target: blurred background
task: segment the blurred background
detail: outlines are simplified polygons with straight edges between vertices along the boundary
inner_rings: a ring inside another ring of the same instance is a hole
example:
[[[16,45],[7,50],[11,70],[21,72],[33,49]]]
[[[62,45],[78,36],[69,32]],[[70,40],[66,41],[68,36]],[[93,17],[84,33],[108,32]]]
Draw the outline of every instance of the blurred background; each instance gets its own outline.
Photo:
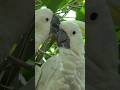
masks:
[[[31,81],[33,86],[34,82],[34,73],[35,75],[34,68],[34,63],[36,63],[40,62],[40,64],[42,64],[49,58],[54,55],[58,54],[59,51],[58,51],[56,43],[55,44],[54,39],[49,41],[49,43],[43,43],[40,47],[43,52],[39,52],[35,54],[34,49],[34,43],[35,45],[34,36],[34,11],[42,7],[47,7],[49,8],[61,18],[61,20],[77,20],[85,22],[85,0],[34,0],[20,0],[19,2],[16,0],[12,0],[14,1],[9,0],[5,1],[6,0],[1,0],[0,3],[0,8],[1,14],[0,18],[1,22],[0,27],[0,43],[4,43],[0,45],[0,90],[18,90],[18,88],[22,88],[19,90],[25,90],[30,89],[32,86],[28,83],[30,82],[31,84]],[[110,11],[114,24],[114,29],[116,32],[116,39],[119,49],[118,51],[120,52],[120,0],[106,0],[107,3],[109,7]],[[83,36],[83,40],[85,41],[85,33]],[[34,2],[35,4],[35,10],[34,7]],[[7,29],[2,29],[5,27]],[[30,88],[27,85],[31,86]],[[19,17],[23,17],[22,19]],[[18,22],[14,21],[19,21],[19,24]],[[26,88],[22,87],[26,86]],[[12,22],[7,22],[10,21]],[[11,30],[10,32],[8,31]],[[6,41],[1,41],[4,40]]]

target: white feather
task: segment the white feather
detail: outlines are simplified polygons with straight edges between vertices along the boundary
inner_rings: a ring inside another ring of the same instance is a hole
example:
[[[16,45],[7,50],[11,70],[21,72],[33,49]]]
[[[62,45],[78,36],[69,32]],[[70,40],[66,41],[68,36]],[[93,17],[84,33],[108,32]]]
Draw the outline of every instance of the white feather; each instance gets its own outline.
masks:
[[[41,68],[40,73],[39,81],[38,81],[36,86],[36,90],[85,90],[85,66],[84,49],[84,45],[82,39],[82,35],[80,31],[78,26],[75,23],[67,21],[63,21],[60,26],[68,35],[70,39],[70,49],[60,48],[59,49],[59,55],[57,56],[58,55],[51,57],[46,63],[45,62]],[[73,36],[72,31],[76,31],[76,34],[74,35]]]
[[[41,8],[35,11],[35,51],[37,51],[37,50],[41,43],[42,44],[45,40],[45,38],[46,40],[49,35],[50,29],[50,25],[53,15],[53,13],[50,9],[46,8]],[[49,21],[46,21],[46,20],[48,17]]]

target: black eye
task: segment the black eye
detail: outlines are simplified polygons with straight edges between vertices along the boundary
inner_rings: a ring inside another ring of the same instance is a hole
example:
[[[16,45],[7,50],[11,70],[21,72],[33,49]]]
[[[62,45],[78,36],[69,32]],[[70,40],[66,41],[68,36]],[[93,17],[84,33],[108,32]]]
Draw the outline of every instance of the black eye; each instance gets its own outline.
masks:
[[[46,18],[47,23],[49,20],[49,18]]]
[[[74,35],[77,33],[74,31],[71,33]]]

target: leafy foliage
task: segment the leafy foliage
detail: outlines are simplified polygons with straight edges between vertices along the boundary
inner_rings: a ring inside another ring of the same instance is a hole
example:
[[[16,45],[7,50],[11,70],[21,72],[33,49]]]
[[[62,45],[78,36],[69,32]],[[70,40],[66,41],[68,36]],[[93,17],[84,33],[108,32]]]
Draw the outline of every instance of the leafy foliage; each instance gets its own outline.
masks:
[[[34,77],[34,68],[31,68],[31,66],[34,66],[34,57],[37,57],[37,59],[35,63],[38,63],[41,59],[46,60],[52,56],[57,54],[59,52],[57,48],[57,46],[53,38],[50,40],[45,40],[47,41],[43,43],[41,47],[42,51],[43,52],[39,51],[38,54],[34,55],[34,29],[32,24],[32,27],[29,28],[32,29],[32,32],[29,31],[23,35],[23,36],[18,39],[15,37],[20,36],[16,34],[16,31],[12,32],[13,39],[17,39],[17,43],[16,41],[12,46],[10,50],[9,55],[11,55],[15,57],[17,57],[17,59],[21,59],[23,62],[21,63],[17,61],[12,58],[8,57],[8,59],[3,62],[0,62],[0,90],[2,90],[4,87],[4,90],[7,90],[11,88],[7,87],[8,86],[12,83],[11,87],[17,85],[17,88],[22,86],[24,84],[20,82],[22,81],[23,82],[25,81],[22,79],[21,78],[19,83],[21,83],[20,86],[17,82],[16,84],[16,76],[19,76],[20,73],[27,82],[33,77]],[[35,10],[38,9],[43,6],[47,6],[49,8],[55,13],[59,15],[62,13],[63,16],[60,16],[62,21],[64,18],[69,12],[71,10],[75,11],[76,15],[76,20],[85,21],[85,0],[35,0]],[[116,30],[116,34],[119,47],[120,48],[120,26],[117,26]],[[23,63],[28,66],[24,67]],[[1,36],[0,38],[0,42],[2,42]],[[29,70],[29,65],[30,65],[30,69]],[[3,36],[5,36],[4,34]],[[8,43],[7,45],[9,45]],[[118,50],[120,51],[120,49]],[[22,30],[21,31],[22,33]],[[10,39],[9,40],[10,42]],[[48,42],[50,43],[47,43]],[[41,62],[42,64],[42,61]],[[1,88],[2,86],[2,89]]]
[[[85,21],[85,0],[36,0],[35,10],[36,9],[38,9],[42,7],[43,6],[45,6],[49,8],[55,13],[61,17],[61,20],[63,20],[69,12],[70,10],[74,10],[72,11],[76,12],[76,18],[75,18],[76,20]],[[41,49],[40,47],[40,51],[37,52],[36,57],[36,61],[37,65],[38,63],[42,64],[44,59],[45,60],[46,60],[52,56],[57,54],[59,51],[58,51],[56,43],[54,43],[54,40],[51,40],[50,42],[51,44],[48,43],[48,40],[46,40],[44,44],[43,42]],[[61,13],[62,15],[62,16],[60,15]]]

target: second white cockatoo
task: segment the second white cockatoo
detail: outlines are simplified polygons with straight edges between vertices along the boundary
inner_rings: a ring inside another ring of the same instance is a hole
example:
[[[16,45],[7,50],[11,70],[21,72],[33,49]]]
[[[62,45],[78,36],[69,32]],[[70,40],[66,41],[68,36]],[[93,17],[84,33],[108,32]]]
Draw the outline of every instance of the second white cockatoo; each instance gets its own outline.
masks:
[[[49,37],[50,30],[53,29],[51,25],[53,25],[53,23],[57,25],[58,20],[57,22],[58,19],[57,18],[51,10],[45,7],[43,7],[37,10],[35,10],[35,53],[40,45],[41,44]]]
[[[38,49],[41,44],[48,38],[49,38],[51,32],[52,33],[56,33],[57,32],[57,28],[59,28],[59,24],[60,22],[58,17],[54,14],[53,13],[51,10],[45,7],[43,8],[41,8],[35,11],[35,51],[36,53]],[[35,66],[35,78],[37,78],[35,82],[35,84],[36,84],[40,75],[40,67],[36,65]]]
[[[82,37],[82,33],[81,33],[80,29],[76,23],[69,21],[62,21],[60,25],[60,29],[57,34],[57,41],[59,48],[59,55],[54,56],[47,60],[47,62],[42,65],[39,71],[40,76],[34,80],[38,79],[35,86],[36,90],[85,90],[85,66],[84,49],[84,45]]]

